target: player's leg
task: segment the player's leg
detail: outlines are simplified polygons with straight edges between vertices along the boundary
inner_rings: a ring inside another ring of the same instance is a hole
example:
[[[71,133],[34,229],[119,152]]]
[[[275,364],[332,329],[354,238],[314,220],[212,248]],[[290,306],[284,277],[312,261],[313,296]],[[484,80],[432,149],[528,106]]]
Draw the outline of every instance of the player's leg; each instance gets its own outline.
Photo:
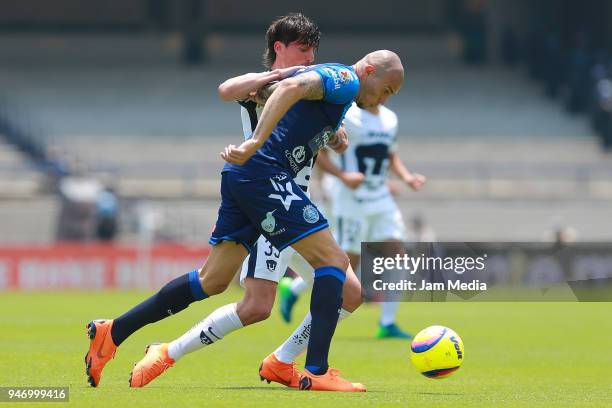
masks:
[[[287,277],[282,278],[279,282],[279,292],[280,296],[279,309],[283,320],[288,323],[291,321],[291,316],[293,308],[299,296],[304,290],[312,285],[313,275],[313,270],[306,260],[298,254],[296,254],[290,259],[289,267],[298,275],[294,279]]]
[[[387,338],[411,339],[412,335],[400,328],[397,323],[397,314],[399,309],[400,301],[395,294],[385,294],[384,298],[381,304],[381,311],[380,315],[379,326],[376,333],[376,337],[380,339]],[[396,240],[384,240],[388,245],[392,245],[389,249],[389,256],[394,256],[399,253],[401,254],[401,242]],[[390,249],[392,248],[397,248],[396,250]]]
[[[199,284],[192,284],[193,291],[198,288],[205,294],[211,296],[223,292],[227,287],[247,254],[246,247],[231,241],[223,241],[212,247],[210,255],[205,264],[199,271]],[[234,305],[226,305],[212,313],[209,320],[205,319],[186,333],[182,346],[184,350],[194,346],[193,338],[197,337],[200,343],[212,343],[237,328],[241,327],[240,321],[237,317]],[[131,373],[129,382],[131,387],[141,387],[147,384],[175,363],[169,352],[169,343],[147,345],[145,357],[136,364]],[[144,310],[132,312],[144,320],[148,306]],[[183,309],[187,307],[189,303],[183,302]]]
[[[279,296],[280,294],[279,310],[284,321],[290,323],[293,308],[299,297],[306,289],[312,285],[312,279],[307,279],[304,277],[312,275],[312,269],[304,259],[304,258],[298,255],[292,259],[292,262],[296,262],[297,266],[295,269],[292,265],[293,270],[298,273],[298,277],[292,278],[288,277],[284,278],[279,281]],[[324,201],[319,208],[324,215],[332,213],[331,206],[329,201]],[[330,228],[334,233],[337,229],[337,225],[330,220]],[[309,274],[300,273],[300,270],[309,269]],[[303,326],[305,321],[308,321],[308,328],[310,320],[307,315],[301,326]],[[343,298],[346,300],[346,293]],[[333,236],[337,239],[336,235]]]
[[[192,303],[225,290],[259,234],[251,225],[235,204],[228,183],[228,178],[222,174],[221,192],[222,201],[217,222],[210,241],[214,245],[203,267],[174,279],[165,285],[155,294],[115,319],[92,322],[88,325],[90,341],[90,347],[85,359],[88,380],[92,386],[97,386],[100,380],[101,373],[106,363],[113,357],[117,347],[133,333],[142,327],[184,310]]]
[[[211,345],[221,340],[230,333],[241,328],[265,319],[269,316],[275,297],[278,278],[283,274],[289,259],[293,253],[293,249],[289,248],[282,252],[277,251],[264,237],[260,237],[249,256],[243,263],[239,281],[246,289],[242,302],[225,305],[217,309],[181,336],[167,344],[153,345],[149,347],[147,355],[134,366],[130,383],[134,387],[141,387],[147,384],[181,359],[184,355]],[[286,386],[293,380],[293,386],[297,386],[299,375],[297,371],[275,366],[273,373],[276,379],[281,378],[288,378]]]
[[[214,311],[190,330],[175,340],[169,343],[169,356],[176,362],[186,354],[210,345],[222,339],[229,333],[246,326],[266,319],[270,314],[271,309],[274,303],[279,272],[275,272],[277,266],[286,256],[282,256],[264,237],[260,237],[250,255],[243,263],[239,282],[246,288],[243,298],[239,303],[234,303],[223,306]],[[293,250],[289,248],[287,252],[290,257]],[[268,253],[267,247],[271,247]],[[279,264],[279,270],[283,267]]]
[[[288,364],[294,363],[297,358],[306,351],[308,344],[311,328],[312,317],[309,311],[300,324],[294,331],[273,353],[277,359],[283,363]],[[338,322],[350,317],[361,303],[361,286],[359,281],[352,268],[349,267],[346,274],[346,278],[343,289],[343,303],[339,313]]]
[[[156,322],[185,309],[192,303],[221,292],[226,288],[239,265],[238,261],[246,256],[247,252],[244,247],[233,242],[223,242],[213,248],[205,264],[199,271],[195,270],[172,280],[162,287],[158,292],[115,319],[91,321],[88,325],[88,329],[90,340],[89,350],[85,358],[86,372],[90,385],[98,386],[103,368],[114,355],[118,346],[133,333],[148,324]],[[228,258],[233,262],[225,262]]]
[[[328,222],[294,181],[285,172],[256,178],[236,180],[231,187],[236,194],[242,193],[250,199],[237,202],[241,210],[266,238],[281,250],[289,246],[297,250],[315,270],[315,275],[310,308],[312,319],[307,365],[319,376],[309,373],[303,386],[300,379],[301,388],[354,391],[364,391],[364,386],[354,385],[338,376],[336,370],[327,371],[327,359],[329,348],[342,303],[342,291],[345,273],[349,263],[346,254],[339,248],[328,229]]]
[[[324,228],[310,234],[292,244],[293,248],[305,258],[314,269],[314,281],[310,306],[310,312],[312,319],[306,359],[306,366],[304,374],[300,380],[300,388],[308,390],[365,391],[364,385],[351,383],[339,377],[336,370],[329,370],[328,359],[329,349],[339,316],[339,311],[342,305],[342,297],[343,285],[346,278],[346,271],[350,266],[348,258],[343,250],[337,245],[328,228]]]
[[[387,256],[394,257],[398,254],[403,254],[404,249],[402,242],[405,238],[406,234],[405,228],[401,212],[396,208],[395,210],[375,215],[372,219],[371,241],[380,242],[386,242]],[[397,315],[400,303],[397,293],[387,293],[381,304],[381,313],[379,322],[379,326],[376,333],[376,338],[390,338],[411,339],[412,335],[399,327],[397,323]],[[397,274],[401,271],[395,271]]]
[[[351,267],[347,269],[342,295],[343,301],[339,316],[339,321],[347,318],[362,304],[362,294],[360,282],[354,271],[357,270],[359,263],[359,255],[348,251],[347,253]],[[275,354],[280,361],[287,363],[293,363],[306,349],[311,327],[311,316],[309,312],[293,333],[288,337],[284,343],[275,350]],[[338,218],[334,224],[336,228],[334,235],[342,249],[346,251],[354,250],[354,248],[360,248],[360,241],[366,237],[360,234],[367,229],[362,226],[362,221],[359,219],[344,219]],[[302,276],[306,276],[301,270],[299,262],[294,269]],[[296,255],[293,259],[303,260],[302,256]],[[342,238],[344,237],[350,237],[350,239]]]

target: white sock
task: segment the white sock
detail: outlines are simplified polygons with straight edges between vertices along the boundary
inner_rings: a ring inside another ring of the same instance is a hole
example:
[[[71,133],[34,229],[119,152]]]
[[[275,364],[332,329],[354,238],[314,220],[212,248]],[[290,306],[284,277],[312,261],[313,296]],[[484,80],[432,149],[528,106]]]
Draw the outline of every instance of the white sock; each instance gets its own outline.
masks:
[[[186,354],[207,346],[221,339],[228,334],[243,327],[236,310],[236,304],[232,303],[218,308],[180,337],[169,343],[168,349],[168,353],[171,358],[177,361]]]
[[[301,276],[297,276],[291,283],[290,289],[295,296],[299,296],[308,286],[308,285]]]
[[[397,312],[400,304],[400,302],[383,302],[381,305],[381,313],[380,324],[383,326],[387,326],[391,324],[395,323],[396,319]]]
[[[274,353],[279,361],[289,364],[295,361],[299,355],[306,351],[310,334],[312,316],[309,311],[301,323],[283,344],[276,349]],[[338,322],[344,319],[350,317],[351,313],[341,308]]]

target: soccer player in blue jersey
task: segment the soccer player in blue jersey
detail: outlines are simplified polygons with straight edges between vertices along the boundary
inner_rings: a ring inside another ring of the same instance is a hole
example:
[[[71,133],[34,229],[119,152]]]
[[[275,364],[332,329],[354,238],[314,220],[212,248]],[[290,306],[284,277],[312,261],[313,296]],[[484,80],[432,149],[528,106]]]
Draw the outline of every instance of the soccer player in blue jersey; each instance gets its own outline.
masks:
[[[200,336],[200,332],[194,334],[193,329],[168,344],[168,355],[174,362],[186,354],[219,341],[231,332],[266,319],[269,315],[275,299],[277,284],[289,265],[304,274],[310,282],[314,271],[290,246],[281,252],[261,235],[249,257],[244,261],[239,281],[245,288],[245,294],[240,302],[227,304],[216,309],[196,326],[194,330],[201,325],[205,333],[209,328],[218,335]],[[292,75],[298,69],[313,62],[320,37],[320,32],[316,24],[301,13],[292,13],[274,20],[266,31],[266,46],[263,58],[267,71],[259,73],[249,73],[228,79],[219,86],[219,95],[223,100],[239,102],[245,138],[249,138],[255,129],[262,108],[249,98],[249,94],[270,82],[280,80]],[[131,311],[115,319],[93,321],[88,325],[91,337],[90,352],[86,359],[88,379],[94,387],[99,383],[102,370],[120,344],[130,335],[144,325],[165,318],[168,314],[151,317],[147,310],[139,305],[134,310],[146,314],[146,320]],[[259,370],[261,378],[291,387],[298,387],[300,373],[293,361],[306,350],[310,331],[311,317],[309,312],[301,323],[280,347],[264,359]],[[345,281],[340,319],[347,318],[361,303],[361,293],[360,282],[350,268]],[[295,179],[297,185],[307,193],[314,159],[298,173]],[[341,128],[329,143],[340,153],[348,147]],[[104,335],[110,329],[111,336]],[[148,299],[143,305],[152,302]]]
[[[305,369],[300,380],[300,388],[313,390],[364,391],[366,387],[342,379],[334,369],[328,369],[328,353],[342,302],[342,286],[349,263],[347,256],[338,246],[329,232],[327,221],[293,180],[296,175],[336,131],[347,109],[353,101],[364,107],[375,106],[399,91],[403,80],[403,68],[397,55],[389,51],[377,51],[369,54],[352,66],[337,64],[323,64],[301,70],[296,75],[261,90],[257,100],[267,100],[253,135],[239,146],[229,145],[220,156],[229,163],[223,168],[221,185],[222,201],[216,226],[210,241],[214,246],[203,268],[168,283],[156,296],[133,309],[134,316],[159,320],[159,314],[182,310],[193,302],[224,291],[261,233],[280,251],[290,245],[316,270],[310,306],[312,322]],[[170,366],[166,346],[149,347],[147,355],[148,370],[140,370],[138,381],[150,381]],[[217,336],[210,329],[206,335]]]
[[[295,271],[305,276],[308,281],[312,281],[313,270],[301,256],[290,246],[280,251],[262,235],[257,241],[241,268],[240,283],[246,290],[241,302],[227,304],[216,309],[191,330],[168,344],[168,356],[176,362],[186,354],[218,342],[230,333],[268,318],[275,301],[277,285],[289,266]],[[264,56],[264,62],[269,71],[258,73],[249,73],[228,79],[219,85],[219,94],[225,101],[236,101],[240,104],[244,139],[250,138],[256,126],[263,107],[249,98],[250,94],[273,80],[281,80],[295,73],[300,67],[295,65],[309,65],[313,62],[315,49],[318,44],[320,34],[318,28],[310,19],[299,13],[293,13],[275,20],[266,32],[267,47]],[[299,386],[300,371],[295,367],[294,360],[307,349],[312,316],[308,312],[295,331],[273,352],[266,356],[258,369],[262,380],[272,381],[294,388]],[[353,270],[346,271],[346,278],[343,289],[343,302],[339,319],[346,319],[362,303],[361,286]],[[299,171],[294,179],[298,187],[308,195],[314,157]],[[334,145],[339,153],[346,150],[348,143],[344,143],[342,127],[331,139],[329,145]],[[207,333],[209,326],[218,336],[208,335],[209,341],[201,342],[201,332]]]

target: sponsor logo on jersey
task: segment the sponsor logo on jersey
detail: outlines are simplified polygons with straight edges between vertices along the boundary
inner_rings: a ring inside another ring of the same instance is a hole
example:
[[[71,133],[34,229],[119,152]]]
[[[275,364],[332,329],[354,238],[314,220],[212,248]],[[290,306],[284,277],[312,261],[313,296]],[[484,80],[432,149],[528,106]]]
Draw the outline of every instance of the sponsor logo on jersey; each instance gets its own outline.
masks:
[[[305,221],[312,224],[317,222],[320,218],[318,210],[312,205],[308,204],[310,205],[306,205],[303,209],[303,217]]]
[[[303,162],[305,158],[306,154],[304,146],[300,145],[300,146],[295,147],[292,152],[292,156],[296,161],[298,164]]]
[[[286,227],[285,229],[284,227],[276,231],[269,233],[269,235],[273,237],[274,236],[276,236],[281,234],[285,232],[286,232]]]
[[[284,154],[288,161],[290,168],[291,166],[292,171],[296,173],[296,174],[300,171],[300,167],[293,158],[291,152],[285,149]]]
[[[349,70],[345,69],[338,69],[338,70],[330,68],[324,67],[323,69],[330,75],[333,81],[334,85],[334,89],[338,89],[344,84],[350,82],[354,78],[352,74]]]
[[[268,197],[274,199],[278,199],[283,205],[286,211],[289,211],[292,202],[303,200],[300,196],[294,193],[291,181],[286,182],[284,187],[282,183],[277,182],[271,177],[270,180],[274,189],[278,193],[287,193],[283,195],[274,193],[269,195]],[[271,232],[270,230],[265,232]]]
[[[267,268],[270,272],[274,272],[276,268],[277,264],[278,263],[274,260],[266,260],[266,264]]]
[[[352,78],[349,71],[345,69],[341,69],[339,72],[340,78],[343,83],[348,83]]]
[[[277,210],[272,210],[274,211],[268,212],[266,214],[266,218],[262,221],[260,225],[265,232],[272,233],[274,230],[276,225],[276,221],[272,214]]]
[[[387,139],[392,140],[394,136],[390,133],[383,131],[368,131],[366,135],[367,138],[372,139]]]

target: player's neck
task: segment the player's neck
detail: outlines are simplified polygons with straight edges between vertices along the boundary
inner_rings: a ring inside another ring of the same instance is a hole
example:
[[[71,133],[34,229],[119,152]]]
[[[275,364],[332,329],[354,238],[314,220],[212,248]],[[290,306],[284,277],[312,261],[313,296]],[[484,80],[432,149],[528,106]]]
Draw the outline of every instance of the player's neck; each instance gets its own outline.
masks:
[[[377,116],[379,115],[380,111],[379,105],[372,107],[365,108],[363,109],[370,113]]]

